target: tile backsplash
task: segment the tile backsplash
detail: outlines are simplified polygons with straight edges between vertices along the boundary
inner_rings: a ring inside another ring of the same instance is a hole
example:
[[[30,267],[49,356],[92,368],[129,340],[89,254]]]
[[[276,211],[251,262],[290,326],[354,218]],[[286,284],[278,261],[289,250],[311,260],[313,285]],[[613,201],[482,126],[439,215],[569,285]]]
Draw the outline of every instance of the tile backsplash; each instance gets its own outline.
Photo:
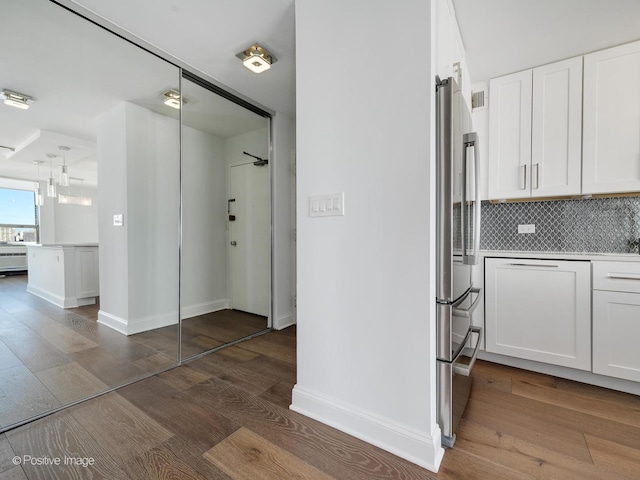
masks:
[[[482,226],[480,248],[485,250],[576,252],[611,253],[638,253],[638,240],[640,236],[640,198],[636,197],[613,198],[494,204],[484,201],[482,205]],[[535,224],[535,234],[518,234],[519,224]]]

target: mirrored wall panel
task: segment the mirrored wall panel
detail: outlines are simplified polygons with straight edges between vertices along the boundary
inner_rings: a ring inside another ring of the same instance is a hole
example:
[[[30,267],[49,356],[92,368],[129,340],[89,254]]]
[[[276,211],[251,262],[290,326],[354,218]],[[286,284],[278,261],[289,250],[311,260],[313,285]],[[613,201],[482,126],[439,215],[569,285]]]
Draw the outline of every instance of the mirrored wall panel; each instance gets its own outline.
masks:
[[[1,1],[4,20],[0,35],[0,186],[0,430],[37,415],[176,365],[178,357],[180,204],[180,120],[174,97],[179,93],[180,69],[46,0]],[[194,313],[200,304],[227,297],[226,182],[227,163],[209,167],[202,156],[199,173],[212,185],[222,179],[220,193],[204,188],[212,204],[199,203],[192,235],[211,248],[220,243],[219,259],[209,269],[207,251],[198,245],[195,274],[205,276],[208,296],[202,296],[196,276],[191,283]],[[225,150],[225,138],[240,135],[234,131],[209,141],[208,118],[201,118],[186,133],[207,142],[189,147],[212,162]],[[264,157],[267,151],[250,150]]]
[[[182,90],[184,102],[182,117],[182,262],[181,279],[182,355],[185,359],[268,328],[271,309],[271,212],[268,120],[218,95],[204,87],[183,77]]]

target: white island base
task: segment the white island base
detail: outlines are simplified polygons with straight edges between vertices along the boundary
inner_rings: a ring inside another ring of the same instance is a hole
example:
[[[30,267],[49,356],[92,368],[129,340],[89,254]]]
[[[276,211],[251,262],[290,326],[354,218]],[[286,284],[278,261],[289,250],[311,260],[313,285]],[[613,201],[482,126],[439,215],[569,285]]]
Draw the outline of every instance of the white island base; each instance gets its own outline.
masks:
[[[98,244],[70,245],[28,245],[28,292],[40,297],[61,308],[70,308],[87,305],[95,304],[99,291],[98,254]]]

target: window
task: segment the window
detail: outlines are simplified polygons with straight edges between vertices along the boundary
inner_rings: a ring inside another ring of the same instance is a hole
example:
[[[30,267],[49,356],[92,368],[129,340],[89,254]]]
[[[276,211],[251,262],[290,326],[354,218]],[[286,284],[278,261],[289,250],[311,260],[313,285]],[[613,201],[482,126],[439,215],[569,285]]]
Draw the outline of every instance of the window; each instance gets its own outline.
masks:
[[[38,212],[35,202],[35,194],[34,191],[0,188],[0,242],[36,242],[38,239]]]

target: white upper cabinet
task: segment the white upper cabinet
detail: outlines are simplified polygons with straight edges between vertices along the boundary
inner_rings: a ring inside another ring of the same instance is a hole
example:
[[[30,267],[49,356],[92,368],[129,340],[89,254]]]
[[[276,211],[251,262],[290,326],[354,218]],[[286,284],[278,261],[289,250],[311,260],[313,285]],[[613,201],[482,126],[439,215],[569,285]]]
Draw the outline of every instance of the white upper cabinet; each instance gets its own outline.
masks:
[[[536,197],[575,195],[581,194],[582,102],[582,57],[578,57],[533,69],[532,153],[530,178],[531,196]]]
[[[489,199],[501,199],[571,195],[581,194],[582,57],[579,57],[490,80],[490,94]]]
[[[583,193],[606,193],[640,191],[640,41],[590,54],[584,57]]]
[[[523,198],[530,195],[531,140],[532,80],[532,70],[528,70],[490,80],[489,95],[490,118],[489,123],[489,170],[488,189],[489,199],[495,199]]]

